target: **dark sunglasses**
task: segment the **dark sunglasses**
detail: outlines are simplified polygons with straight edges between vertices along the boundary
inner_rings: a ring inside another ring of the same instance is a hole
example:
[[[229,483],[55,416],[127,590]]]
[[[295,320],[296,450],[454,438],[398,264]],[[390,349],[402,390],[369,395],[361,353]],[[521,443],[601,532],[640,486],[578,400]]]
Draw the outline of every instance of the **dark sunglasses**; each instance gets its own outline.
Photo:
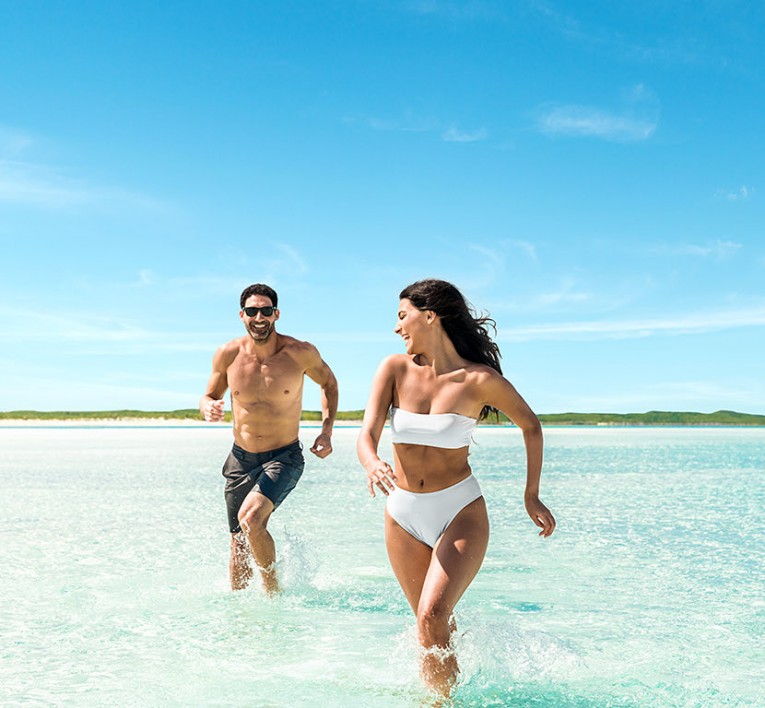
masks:
[[[261,307],[244,307],[243,310],[248,317],[255,317],[259,311],[264,317],[271,317],[276,309],[276,307],[272,306],[265,306]]]

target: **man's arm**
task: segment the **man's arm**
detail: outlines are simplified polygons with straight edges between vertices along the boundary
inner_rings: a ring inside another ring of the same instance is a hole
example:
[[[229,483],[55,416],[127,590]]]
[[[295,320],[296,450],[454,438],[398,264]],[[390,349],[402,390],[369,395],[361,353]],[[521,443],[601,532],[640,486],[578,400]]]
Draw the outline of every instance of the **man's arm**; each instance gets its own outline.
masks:
[[[328,365],[322,359],[315,347],[311,346],[311,354],[309,364],[306,368],[306,375],[321,387],[322,431],[310,449],[314,454],[321,458],[328,456],[332,451],[331,437],[338,406],[338,386],[336,378]]]
[[[228,388],[227,373],[230,356],[227,345],[223,345],[214,353],[211,376],[208,381],[206,391],[200,399],[199,405],[200,413],[207,422],[219,422],[225,419],[223,396]]]

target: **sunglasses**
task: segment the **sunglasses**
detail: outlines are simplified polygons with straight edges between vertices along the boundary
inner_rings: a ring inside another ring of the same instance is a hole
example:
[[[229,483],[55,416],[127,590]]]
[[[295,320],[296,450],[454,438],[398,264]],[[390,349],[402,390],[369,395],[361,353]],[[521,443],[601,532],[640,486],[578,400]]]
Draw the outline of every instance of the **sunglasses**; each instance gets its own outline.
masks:
[[[277,308],[273,306],[253,307],[244,307],[243,310],[248,317],[255,317],[259,311],[264,317],[271,317],[274,313]]]

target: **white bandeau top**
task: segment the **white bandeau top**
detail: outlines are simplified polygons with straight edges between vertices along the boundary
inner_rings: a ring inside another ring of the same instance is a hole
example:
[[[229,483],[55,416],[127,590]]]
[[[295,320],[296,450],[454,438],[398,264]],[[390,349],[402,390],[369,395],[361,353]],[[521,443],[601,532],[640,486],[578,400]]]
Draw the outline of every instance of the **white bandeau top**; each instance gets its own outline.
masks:
[[[441,448],[456,449],[470,445],[473,431],[477,423],[476,419],[456,413],[430,414],[414,413],[392,406],[390,418],[391,439],[393,443],[400,443],[422,445]]]

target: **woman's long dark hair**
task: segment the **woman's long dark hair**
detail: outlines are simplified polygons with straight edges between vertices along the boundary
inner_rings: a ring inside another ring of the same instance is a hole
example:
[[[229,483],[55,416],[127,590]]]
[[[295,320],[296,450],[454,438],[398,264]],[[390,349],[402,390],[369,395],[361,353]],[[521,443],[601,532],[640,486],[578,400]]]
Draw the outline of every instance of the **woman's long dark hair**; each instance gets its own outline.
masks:
[[[496,332],[496,322],[488,316],[477,316],[457,287],[446,281],[435,279],[424,279],[411,284],[401,291],[399,298],[409,300],[418,310],[434,312],[440,319],[444,330],[460,356],[472,362],[484,364],[502,374],[499,348],[489,334],[489,326]],[[483,420],[491,413],[498,416],[498,411],[490,406],[484,406],[478,420]]]

